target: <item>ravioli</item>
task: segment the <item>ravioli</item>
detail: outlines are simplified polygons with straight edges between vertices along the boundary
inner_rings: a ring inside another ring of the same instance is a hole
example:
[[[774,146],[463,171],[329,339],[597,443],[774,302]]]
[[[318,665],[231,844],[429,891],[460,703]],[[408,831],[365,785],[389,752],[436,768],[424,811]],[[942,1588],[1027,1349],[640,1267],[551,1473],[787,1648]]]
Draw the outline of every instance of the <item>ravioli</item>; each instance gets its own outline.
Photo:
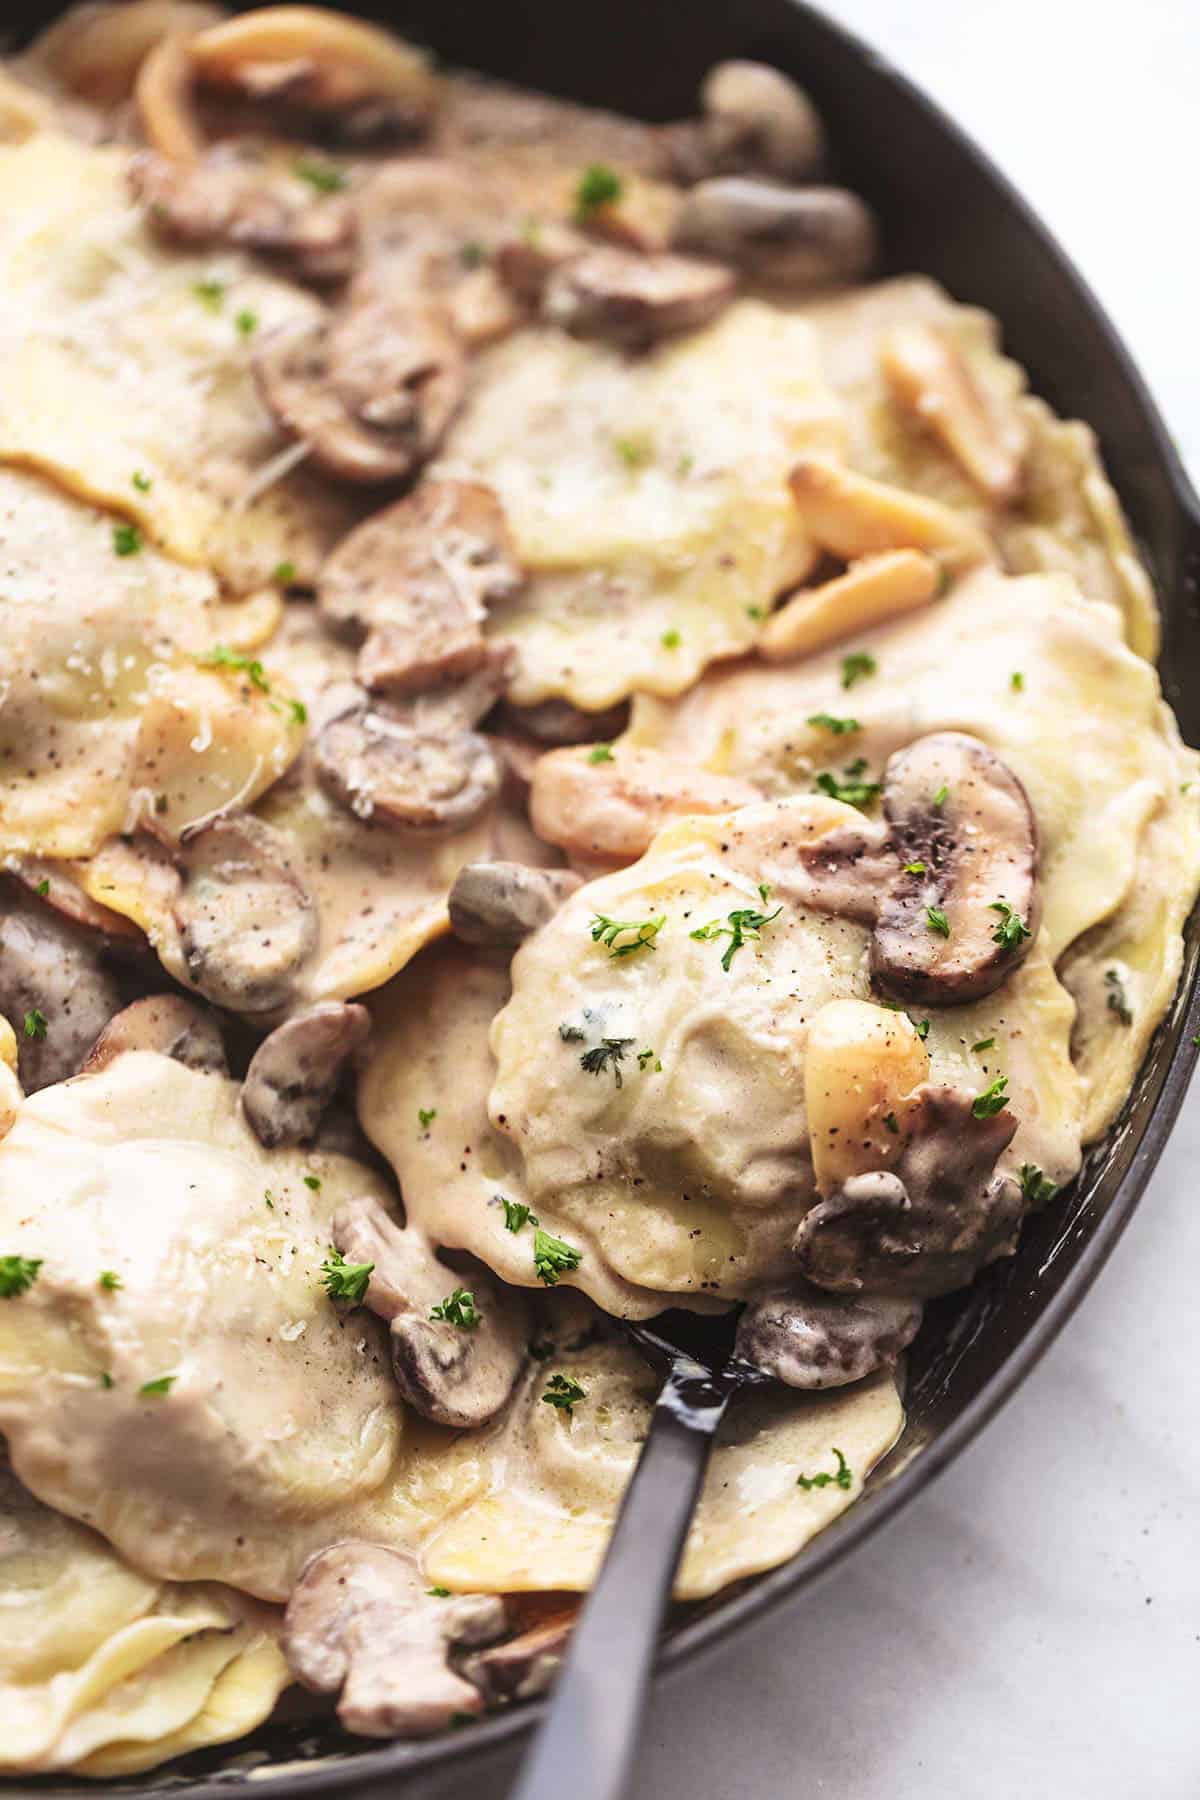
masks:
[[[0,1651],[0,1706],[5,1722],[0,1768],[10,1774],[68,1769],[93,1776],[129,1773],[180,1752],[243,1734],[267,1717],[291,1676],[276,1643],[278,1615],[218,1585],[165,1586],[128,1567],[95,1533],[43,1506],[0,1467],[0,1597],[6,1628]]]
[[[252,344],[273,327],[320,314],[318,302],[236,251],[201,256],[163,249],[124,190],[129,153],[116,147],[90,148],[45,130],[16,147],[0,146],[0,344],[7,372],[0,400],[0,461],[40,468],[83,498],[125,514],[162,548],[187,563],[213,568],[228,591],[242,594],[270,581],[280,564],[291,563],[296,581],[311,582],[325,553],[359,516],[352,501],[303,469],[283,445],[257,395],[251,371]]]
[[[712,662],[750,647],[758,618],[778,593],[801,578],[815,558],[784,484],[789,466],[802,449],[838,449],[843,433],[840,410],[820,375],[814,336],[804,321],[748,300],[702,331],[637,358],[542,327],[518,333],[481,358],[465,410],[446,438],[440,470],[490,485],[501,499],[528,582],[518,597],[492,608],[491,633],[518,654],[509,695],[522,706],[559,696],[584,709],[600,710],[640,689],[666,695],[681,693]]]
[[[569,1337],[560,1323],[555,1334],[566,1345],[532,1370],[514,1403],[513,1419],[497,1454],[490,1488],[432,1536],[423,1565],[431,1580],[460,1591],[547,1592],[585,1590],[595,1577],[623,1494],[647,1431],[658,1382],[631,1347],[585,1323],[582,1341]],[[869,1471],[898,1438],[904,1416],[893,1375],[886,1372],[835,1394],[802,1397],[782,1389],[736,1399],[720,1430],[674,1589],[676,1600],[702,1600],[727,1584],[791,1558],[856,1498]],[[549,1381],[556,1373],[576,1382],[585,1392],[570,1414],[542,1401]],[[851,1474],[849,1487],[832,1482],[803,1489],[797,1477],[836,1472],[839,1450]]]
[[[0,468],[0,831],[0,852],[58,858],[87,856],[111,836],[145,822],[167,840],[231,803],[250,802],[281,775],[300,748],[303,733],[282,695],[268,695],[227,662],[215,641],[217,631],[238,618],[240,608],[218,606],[211,578],[178,565],[145,544],[129,550],[120,519],[65,495],[31,472]]]

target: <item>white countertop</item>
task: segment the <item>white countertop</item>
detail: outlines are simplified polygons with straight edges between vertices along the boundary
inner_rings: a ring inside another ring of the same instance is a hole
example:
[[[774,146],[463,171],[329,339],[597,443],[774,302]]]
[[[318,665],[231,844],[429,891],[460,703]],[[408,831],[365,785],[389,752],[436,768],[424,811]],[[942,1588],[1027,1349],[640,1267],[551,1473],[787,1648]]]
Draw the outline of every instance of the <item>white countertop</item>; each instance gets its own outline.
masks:
[[[657,1689],[636,1790],[639,1800],[1014,1800],[1192,1799],[1200,1790],[1200,1412],[1194,1361],[1200,1348],[1200,1107],[1193,1096],[1135,1220],[1083,1308],[1004,1412],[942,1479],[816,1593]],[[1200,242],[1193,188],[1199,162],[1200,18],[1196,0],[1140,0],[1132,7],[1072,0],[843,0],[832,9],[916,78],[979,138],[1063,240],[1130,343],[1194,469],[1200,466]],[[473,1777],[462,1794],[486,1791]]]

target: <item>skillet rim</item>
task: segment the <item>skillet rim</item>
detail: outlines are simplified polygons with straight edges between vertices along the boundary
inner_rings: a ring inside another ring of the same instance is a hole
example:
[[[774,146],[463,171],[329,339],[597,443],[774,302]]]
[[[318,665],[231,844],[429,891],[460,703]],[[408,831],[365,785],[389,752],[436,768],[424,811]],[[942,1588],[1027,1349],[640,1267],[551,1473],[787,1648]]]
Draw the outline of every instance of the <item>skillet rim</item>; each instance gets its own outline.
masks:
[[[1199,1056],[1193,1040],[1200,1032],[1200,959],[1186,957],[1186,942],[1197,935],[1198,903],[1185,930],[1185,960],[1176,994],[1142,1064],[1142,1078],[1157,1086],[1140,1139],[1104,1213],[1088,1228],[1087,1241],[1058,1290],[962,1411],[881,1487],[864,1494],[797,1557],[762,1575],[662,1641],[652,1677],[656,1682],[715,1652],[759,1619],[823,1579],[942,1473],[1010,1399],[1074,1314],[1112,1253],[1147,1188],[1179,1113]],[[1113,372],[1137,408],[1158,476],[1165,478],[1183,551],[1174,569],[1156,571],[1164,620],[1183,610],[1188,560],[1199,565],[1192,579],[1200,583],[1200,501],[1136,361],[1087,282],[1029,202],[966,131],[915,82],[865,40],[808,0],[786,0],[789,12],[801,16],[810,31],[866,65],[918,111],[1006,204],[1052,264],[1076,306],[1099,336]],[[516,1746],[540,1724],[548,1702],[540,1699],[479,1720],[467,1732],[364,1749],[333,1750],[306,1766],[281,1756],[254,1769],[270,1797],[348,1794],[388,1782],[401,1785],[422,1771],[462,1769]],[[37,1778],[23,1790],[12,1782],[0,1782],[0,1792],[26,1792],[43,1800],[99,1792],[150,1794],[167,1789],[182,1800],[228,1800],[232,1788],[244,1784],[245,1772],[233,1768],[188,1778],[168,1764],[141,1777],[100,1784]]]

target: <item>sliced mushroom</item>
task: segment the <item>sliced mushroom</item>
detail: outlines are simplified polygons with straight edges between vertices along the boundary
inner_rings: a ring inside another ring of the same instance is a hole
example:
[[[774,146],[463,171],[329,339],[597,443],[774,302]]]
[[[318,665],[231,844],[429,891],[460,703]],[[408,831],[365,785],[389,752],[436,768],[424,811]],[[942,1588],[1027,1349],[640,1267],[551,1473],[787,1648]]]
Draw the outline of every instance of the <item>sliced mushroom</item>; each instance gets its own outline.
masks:
[[[363,522],[342,541],[323,565],[316,596],[324,618],[336,629],[365,644],[358,672],[365,685],[403,692],[471,673],[487,661],[489,652],[481,631],[487,605],[515,592],[523,579],[502,510],[492,490],[479,484],[446,480],[424,482],[410,495]]]
[[[789,488],[813,541],[833,554],[848,561],[890,550],[912,547],[936,556],[949,568],[958,570],[988,559],[992,549],[984,533],[945,504],[855,473],[826,454],[802,456],[789,474]]]
[[[28,52],[29,63],[39,73],[96,106],[106,109],[117,107],[130,97],[138,70],[148,53],[166,37],[186,37],[221,21],[224,9],[201,0],[91,0],[90,4],[70,7],[40,34]]]
[[[334,1096],[345,1062],[367,1038],[371,1018],[363,1006],[333,1000],[320,1002],[299,1011],[273,1030],[254,1053],[242,1089],[242,1110],[260,1142],[269,1148],[311,1141],[317,1133],[325,1109]]]
[[[409,137],[425,132],[435,113],[442,88],[427,55],[381,28],[334,10],[300,4],[259,8],[201,32],[190,41],[190,63],[198,79],[208,85],[234,88],[251,98],[274,98],[308,118],[317,117],[356,142],[383,135]]]
[[[265,336],[254,357],[254,372],[264,399],[283,431],[308,443],[313,458],[330,473],[351,482],[370,484],[408,477],[435,449],[461,400],[465,376],[465,357],[442,309],[418,302],[399,303],[375,300],[348,306],[340,317],[280,326]]]
[[[812,179],[825,157],[825,135],[818,112],[802,89],[785,74],[765,64],[739,59],[721,62],[711,69],[701,89],[702,139],[708,167],[721,172],[759,172],[788,182]]]
[[[341,1205],[330,1227],[335,1245],[352,1262],[373,1265],[365,1304],[389,1325],[393,1368],[400,1391],[415,1410],[437,1423],[464,1429],[486,1424],[505,1405],[524,1364],[529,1322],[526,1304],[512,1289],[503,1288],[481,1269],[463,1278],[435,1259],[426,1239],[414,1230],[397,1226],[377,1200],[365,1197]],[[430,1314],[459,1286],[466,1286],[478,1318],[471,1328]]]
[[[141,999],[122,1009],[102,1030],[81,1066],[81,1073],[94,1074],[107,1067],[118,1056],[129,1051],[155,1051],[200,1072],[227,1074],[227,1060],[219,1023],[211,1013],[183,997],[172,994],[158,994]]]
[[[322,1551],[307,1562],[285,1611],[282,1647],[293,1674],[311,1692],[339,1695],[337,1715],[348,1731],[371,1737],[424,1737],[446,1728],[456,1714],[478,1714],[484,1705],[479,1690],[450,1669],[446,1658],[452,1645],[478,1645],[500,1636],[506,1627],[503,1598],[483,1594],[442,1597],[430,1593],[415,1561],[397,1551],[363,1542],[344,1542]]]
[[[872,976],[898,998],[942,1005],[972,1001],[993,991],[1024,960],[1037,928],[1039,908],[1037,824],[1025,790],[1014,772],[980,741],[959,732],[929,734],[890,759],[884,777],[883,806],[898,859],[898,873],[881,898],[871,949]]]
[[[626,702],[599,712],[586,712],[563,700],[552,699],[525,707],[506,705],[503,718],[518,732],[545,744],[560,746],[602,741],[607,743],[621,735],[628,724],[630,708]]]
[[[893,1169],[856,1174],[804,1216],[792,1244],[805,1278],[824,1289],[854,1295],[930,1298],[968,1284],[985,1264],[1013,1249],[1023,1213],[1021,1189],[1011,1175],[994,1173],[996,1161],[1014,1136],[1018,1121],[1005,1111],[980,1119],[973,1112],[974,1095],[956,1088],[927,1086],[919,1091],[904,1126],[901,1151]]]
[[[473,1653],[461,1661],[462,1674],[478,1688],[488,1706],[538,1697],[549,1689],[557,1675],[579,1614],[579,1603],[556,1608],[548,1617],[540,1618],[516,1636]]]
[[[812,588],[799,590],[767,620],[756,644],[760,654],[771,663],[795,660],[934,600],[942,586],[942,570],[933,558],[918,550],[900,549],[865,557],[851,565],[843,574]]]
[[[514,862],[479,862],[465,865],[455,878],[448,901],[452,932],[462,941],[480,947],[515,947],[548,921],[580,883],[580,877],[569,870],[537,868]]]
[[[243,813],[221,817],[188,835],[181,853],[183,884],[173,912],[189,977],[204,996],[217,1005],[250,1013],[270,1010],[288,1001],[297,975],[317,944],[316,905],[292,866],[283,837],[263,821]]]
[[[529,222],[524,228],[512,231],[499,240],[493,254],[493,263],[497,274],[512,294],[526,306],[536,306],[541,302],[548,280],[557,272],[588,249],[588,239],[566,223],[550,220]]]
[[[315,769],[325,790],[359,819],[414,833],[432,834],[462,830],[494,799],[500,788],[501,770],[488,739],[470,730],[419,729],[371,707],[357,706],[329,722],[319,734],[314,749]]]
[[[122,1005],[119,984],[102,960],[101,942],[95,933],[75,924],[24,890],[20,883],[7,877],[0,879],[0,1014],[10,1021],[17,1036],[19,1081],[28,1094],[74,1075],[93,1043]]]
[[[531,789],[530,816],[535,831],[543,840],[582,858],[630,862],[646,850],[658,830],[672,819],[694,813],[721,814],[761,798],[759,790],[743,780],[708,773],[689,762],[658,751],[619,745],[603,760],[583,746],[550,751],[537,762]]]
[[[800,291],[861,278],[871,266],[877,253],[877,229],[872,213],[856,195],[837,187],[783,188],[766,181],[734,176],[699,183],[688,192],[675,221],[672,247],[728,263],[771,285]]]
[[[171,243],[189,246],[229,244],[261,253],[289,277],[321,283],[346,279],[355,264],[357,234],[353,212],[340,196],[316,194],[311,186],[278,166],[271,166],[251,146],[222,144],[195,161],[185,162],[152,152],[142,152],[131,161],[128,180],[135,198],[145,205],[152,225]]]
[[[1005,427],[996,415],[985,392],[978,385],[961,351],[946,334],[926,323],[912,322],[894,327],[883,337],[879,362],[895,397],[921,425],[932,432],[989,500],[1001,505],[1011,503],[1020,489],[1022,460],[1027,444],[1019,421]]]
[[[923,1313],[919,1302],[905,1297],[835,1297],[798,1280],[786,1287],[757,1298],[747,1306],[738,1325],[735,1353],[768,1375],[793,1388],[814,1391],[855,1383],[880,1368],[892,1367],[918,1331]]]
[[[719,264],[676,255],[643,256],[613,248],[598,248],[568,262],[550,276],[542,300],[543,317],[577,336],[598,339],[629,349],[642,348],[670,336],[699,329],[713,321],[732,299],[736,283],[732,272]]]

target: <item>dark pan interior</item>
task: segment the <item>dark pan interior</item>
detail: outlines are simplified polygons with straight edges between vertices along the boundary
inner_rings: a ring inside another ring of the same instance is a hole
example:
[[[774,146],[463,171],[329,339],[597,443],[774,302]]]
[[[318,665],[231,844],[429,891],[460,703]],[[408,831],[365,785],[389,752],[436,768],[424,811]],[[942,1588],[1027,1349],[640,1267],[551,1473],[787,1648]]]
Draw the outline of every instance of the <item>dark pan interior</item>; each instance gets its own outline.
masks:
[[[1002,320],[1007,347],[1058,412],[1090,422],[1156,581],[1164,616],[1163,682],[1189,742],[1200,743],[1200,684],[1186,676],[1200,666],[1200,510],[1140,379],[1094,300],[1044,229],[981,154],[908,83],[818,12],[785,0],[611,0],[599,12],[561,0],[409,0],[401,6],[355,5],[432,46],[446,61],[657,120],[688,114],[704,70],[722,56],[753,55],[793,73],[810,89],[829,125],[842,178],[872,201],[884,224],[887,269],[928,271],[960,298],[984,305]],[[712,1603],[673,1637],[664,1661],[689,1655],[817,1579],[902,1505],[962,1448],[1029,1370],[1086,1291],[1141,1196],[1182,1100],[1195,1058],[1190,1040],[1199,1029],[1200,920],[1194,914],[1188,930],[1184,980],[1116,1130],[1090,1157],[1073,1189],[1027,1226],[1015,1257],[932,1309],[911,1357],[908,1424],[902,1441],[873,1475],[863,1500],[793,1562]],[[478,1763],[489,1793],[512,1740],[540,1711],[529,1707],[433,1744],[372,1748],[328,1728],[274,1726],[251,1741],[258,1762],[338,1754],[337,1761],[299,1763],[265,1788],[271,1794],[391,1788],[416,1771],[422,1795],[433,1795],[448,1764]],[[241,1778],[243,1743],[120,1786],[139,1792],[168,1785],[197,1799]],[[24,36],[58,9],[9,0],[8,28]],[[27,1783],[39,1793],[97,1791],[60,1781]]]

